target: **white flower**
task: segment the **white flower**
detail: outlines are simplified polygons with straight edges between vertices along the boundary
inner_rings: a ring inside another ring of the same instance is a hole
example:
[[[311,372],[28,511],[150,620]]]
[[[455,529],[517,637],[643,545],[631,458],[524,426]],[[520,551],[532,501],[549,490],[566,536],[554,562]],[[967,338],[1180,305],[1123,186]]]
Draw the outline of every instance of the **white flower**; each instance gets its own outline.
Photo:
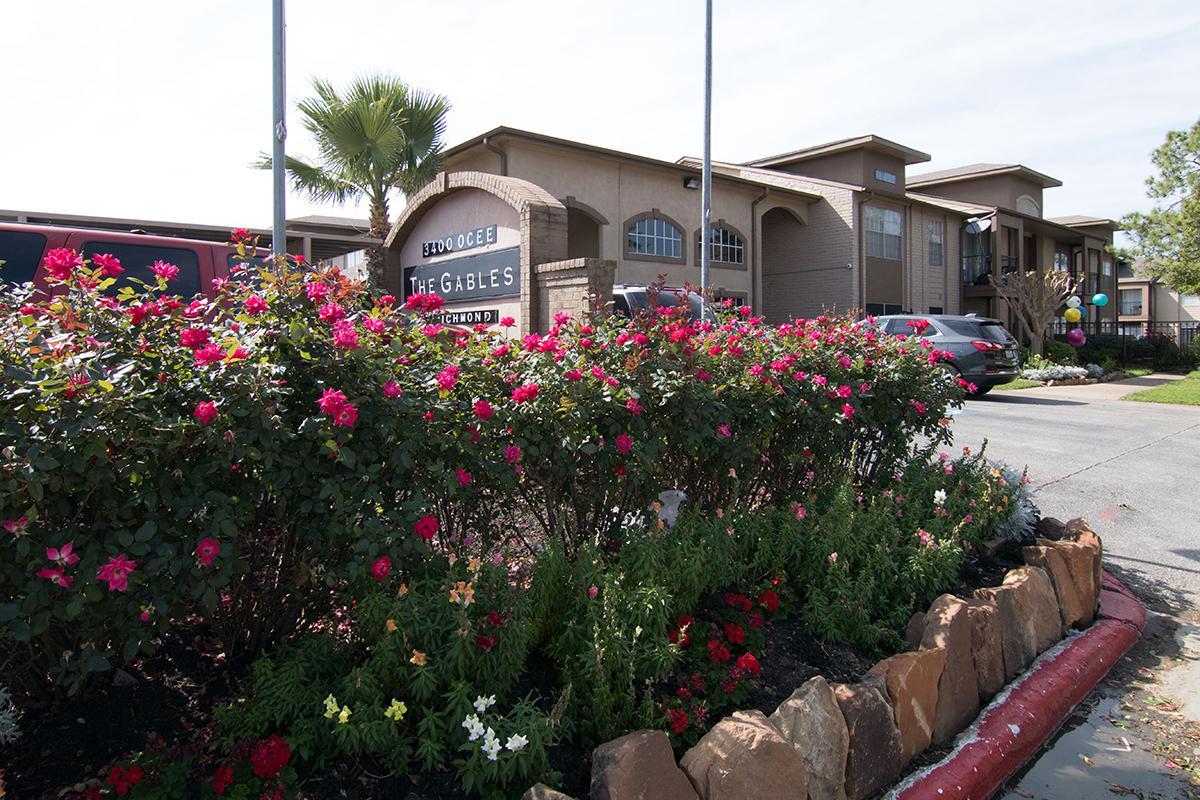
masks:
[[[490,761],[496,761],[498,753],[501,748],[499,740],[494,736],[494,732],[489,727],[488,731],[489,737],[485,739],[481,749],[487,756]]]
[[[528,743],[527,737],[517,734],[513,734],[509,739],[505,745],[507,749],[513,752],[518,752],[524,748]]]
[[[473,704],[478,713],[482,714],[496,702],[496,697],[493,695],[488,697],[478,696],[476,700]]]
[[[484,727],[476,715],[468,715],[463,721],[462,726],[469,733],[469,741],[475,741],[484,735]]]
[[[945,490],[939,489],[934,494],[933,499],[935,506],[943,506],[947,499],[947,494]]]

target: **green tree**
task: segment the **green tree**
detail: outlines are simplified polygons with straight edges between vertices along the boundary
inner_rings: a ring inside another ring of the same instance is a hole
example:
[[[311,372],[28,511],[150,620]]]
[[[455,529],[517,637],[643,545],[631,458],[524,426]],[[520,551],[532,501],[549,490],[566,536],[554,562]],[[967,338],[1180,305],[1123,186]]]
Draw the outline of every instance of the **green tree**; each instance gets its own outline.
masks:
[[[448,102],[443,96],[420,91],[393,77],[374,75],[355,79],[343,94],[326,81],[313,79],[314,96],[297,103],[305,129],[312,135],[318,149],[315,163],[295,156],[286,157],[286,166],[293,188],[317,201],[341,204],[366,197],[369,210],[369,235],[382,240],[390,230],[390,200],[397,192],[408,196],[434,177],[440,167]],[[381,244],[367,250],[368,275],[377,286],[382,279],[385,257]],[[264,156],[257,166],[271,168],[271,159]]]
[[[1132,212],[1124,218],[1123,223],[1132,243],[1121,251],[1123,256],[1139,262],[1144,273],[1161,280],[1178,292],[1190,294],[1200,293],[1200,120],[1190,130],[1169,132],[1163,145],[1156,150],[1152,159],[1158,173],[1147,179],[1148,196],[1159,203],[1148,213]]]

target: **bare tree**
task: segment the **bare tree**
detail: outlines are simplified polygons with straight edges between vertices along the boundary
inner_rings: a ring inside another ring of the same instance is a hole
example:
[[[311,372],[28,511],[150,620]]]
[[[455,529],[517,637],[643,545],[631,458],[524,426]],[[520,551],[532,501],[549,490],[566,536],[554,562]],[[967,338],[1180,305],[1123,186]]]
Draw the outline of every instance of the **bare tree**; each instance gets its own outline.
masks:
[[[1043,343],[1046,329],[1067,298],[1075,292],[1077,287],[1076,281],[1070,273],[1057,270],[1019,270],[1003,275],[998,282],[993,275],[990,279],[997,292],[1012,308],[1022,331],[1030,340],[1032,352],[1043,355]]]

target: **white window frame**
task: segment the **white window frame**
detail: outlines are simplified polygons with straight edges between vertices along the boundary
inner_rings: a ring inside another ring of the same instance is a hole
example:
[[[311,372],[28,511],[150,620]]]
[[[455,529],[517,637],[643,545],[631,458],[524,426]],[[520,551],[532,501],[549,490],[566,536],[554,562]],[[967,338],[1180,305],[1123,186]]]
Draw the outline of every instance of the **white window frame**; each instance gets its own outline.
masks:
[[[710,257],[713,262],[738,265],[745,265],[745,242],[738,233],[728,228],[713,224],[710,228],[711,244]],[[701,248],[703,235],[702,228],[697,237],[697,246]],[[703,251],[698,249],[698,253]]]
[[[635,256],[648,256],[675,259],[683,259],[683,238],[682,231],[670,221],[657,217],[647,216],[630,223],[626,232],[626,253]]]
[[[902,213],[891,209],[867,205],[865,209],[866,232],[866,253],[867,257],[899,261],[903,260],[903,232],[904,218]]]

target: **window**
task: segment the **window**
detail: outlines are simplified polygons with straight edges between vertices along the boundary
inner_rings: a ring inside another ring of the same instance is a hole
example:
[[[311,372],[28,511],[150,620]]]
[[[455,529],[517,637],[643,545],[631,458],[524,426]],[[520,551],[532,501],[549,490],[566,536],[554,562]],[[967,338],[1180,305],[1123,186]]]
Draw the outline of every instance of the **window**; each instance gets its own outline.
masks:
[[[893,210],[866,206],[867,256],[877,258],[892,260],[901,260],[903,217],[901,213]]]
[[[1143,293],[1141,289],[1123,289],[1119,291],[1120,314],[1125,315],[1141,315],[1143,312]]]
[[[1111,277],[1112,273],[1112,262],[1110,258],[1105,258],[1102,263],[1102,274],[1106,277]]]
[[[928,223],[928,265],[940,267],[944,266],[944,221],[940,220],[930,220]]]
[[[902,312],[902,307],[898,304],[874,303],[867,303],[865,306],[865,313],[870,316],[882,316],[898,314]]]
[[[137,245],[100,241],[84,242],[82,250],[85,257],[91,258],[94,253],[108,253],[120,259],[123,272],[108,291],[113,294],[126,285],[138,289],[142,288],[129,282],[131,278],[136,278],[154,286],[157,279],[149,268],[157,261],[164,261],[179,268],[179,274],[169,285],[169,290],[186,298],[200,292],[200,279],[198,257],[194,250],[153,245]]]
[[[984,232],[976,233],[964,232],[963,237],[962,270],[964,286],[986,286],[988,282],[991,269],[990,246],[990,235]]]
[[[897,177],[894,173],[876,168],[874,171],[874,176],[876,180],[895,185],[897,182]]]
[[[11,284],[23,284],[33,281],[37,268],[41,261],[47,240],[45,236],[37,233],[13,231],[0,231],[0,269],[0,281]]]
[[[1070,268],[1070,255],[1068,251],[1056,250],[1054,254],[1054,270],[1062,272],[1068,272]]]
[[[741,236],[735,230],[719,224],[710,226],[710,238],[711,246],[710,257],[713,263],[736,265],[745,265],[745,244]],[[696,238],[697,245],[696,258],[700,259],[701,253],[700,244],[703,231],[696,231]]]
[[[632,255],[664,258],[675,260],[683,260],[682,235],[679,228],[669,220],[660,217],[646,216],[630,223],[627,229],[627,238],[626,253]]]
[[[943,307],[937,306],[930,306],[928,312],[929,314],[934,315],[940,315],[944,313]]]

